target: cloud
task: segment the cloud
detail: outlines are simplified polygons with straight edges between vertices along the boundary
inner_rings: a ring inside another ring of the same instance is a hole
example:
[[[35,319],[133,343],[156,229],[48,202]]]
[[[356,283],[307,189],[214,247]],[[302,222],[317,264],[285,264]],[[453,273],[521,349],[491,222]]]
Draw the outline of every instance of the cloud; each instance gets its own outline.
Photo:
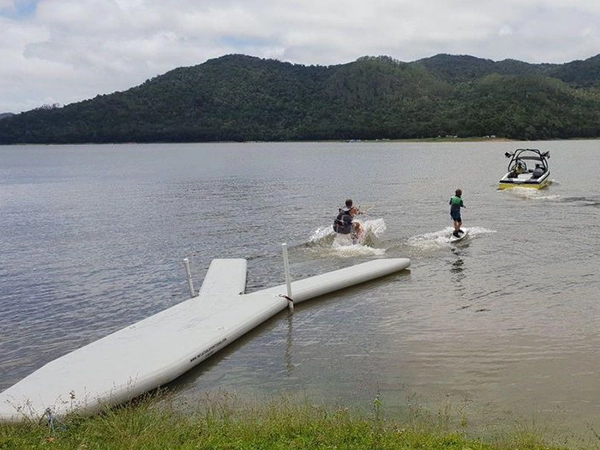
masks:
[[[349,62],[366,55],[387,55],[402,61],[411,61],[441,53],[464,54],[496,60],[510,58],[535,63],[561,63],[597,55],[600,29],[600,3],[585,0],[569,5],[561,0],[509,0],[502,2],[467,0],[430,0],[426,2],[399,0],[331,0],[325,1],[255,0],[251,3],[239,0],[179,0],[175,8],[171,2],[148,0],[0,0],[0,26],[4,33],[0,45],[0,112],[19,112],[50,103],[66,104],[103,94],[127,89],[177,67],[195,65],[225,54],[240,53],[298,63],[329,65]]]

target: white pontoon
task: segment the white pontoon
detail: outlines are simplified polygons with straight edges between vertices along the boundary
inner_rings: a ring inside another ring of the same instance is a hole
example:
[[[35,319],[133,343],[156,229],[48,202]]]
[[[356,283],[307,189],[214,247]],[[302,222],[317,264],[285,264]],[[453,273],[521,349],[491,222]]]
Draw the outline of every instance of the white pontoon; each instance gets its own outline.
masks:
[[[245,259],[217,259],[212,261],[199,294],[194,297],[51,361],[0,394],[0,422],[13,422],[39,419],[45,415],[49,418],[75,412],[88,415],[127,401],[175,379],[252,329],[284,309],[300,302],[404,270],[410,265],[410,260],[405,258],[377,259],[353,266],[291,282],[286,272],[286,284],[251,293],[245,294],[247,264]]]

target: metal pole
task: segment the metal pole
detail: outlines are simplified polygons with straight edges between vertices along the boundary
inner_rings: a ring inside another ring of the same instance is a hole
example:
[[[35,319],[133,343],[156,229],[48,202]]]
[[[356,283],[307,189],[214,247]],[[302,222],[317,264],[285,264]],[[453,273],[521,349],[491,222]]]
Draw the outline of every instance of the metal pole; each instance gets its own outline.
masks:
[[[184,260],[183,260],[186,272],[189,290],[190,290],[190,294],[192,298],[195,297],[195,292],[191,273],[190,266],[188,258],[184,258]]]
[[[291,278],[290,274],[289,261],[287,244],[283,242],[282,247],[283,251],[284,267],[285,276],[287,291],[287,297],[292,300]],[[293,302],[289,300],[289,308],[293,311]]]

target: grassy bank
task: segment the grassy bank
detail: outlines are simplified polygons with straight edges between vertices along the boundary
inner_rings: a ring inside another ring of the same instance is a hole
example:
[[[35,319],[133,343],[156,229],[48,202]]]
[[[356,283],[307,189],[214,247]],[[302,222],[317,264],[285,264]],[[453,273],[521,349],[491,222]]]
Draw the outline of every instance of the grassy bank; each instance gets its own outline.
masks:
[[[382,418],[380,401],[376,399],[369,414],[354,413],[345,408],[328,408],[295,401],[283,397],[258,405],[240,405],[230,397],[224,396],[193,407],[173,403],[157,402],[151,398],[88,418],[73,416],[54,421],[51,425],[46,421],[39,423],[28,422],[15,425],[0,424],[0,449],[76,449],[80,450],[105,449],[283,449],[361,449],[502,450],[509,449],[532,450],[556,450],[560,447],[547,446],[539,435],[523,429],[515,430],[513,434],[486,440],[469,436],[464,418],[454,423],[442,414],[414,414],[401,423]]]

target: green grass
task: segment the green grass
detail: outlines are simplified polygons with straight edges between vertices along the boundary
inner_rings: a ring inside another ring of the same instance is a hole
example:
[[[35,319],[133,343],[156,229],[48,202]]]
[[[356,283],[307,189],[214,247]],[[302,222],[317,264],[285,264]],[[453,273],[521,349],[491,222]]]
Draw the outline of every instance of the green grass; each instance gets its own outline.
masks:
[[[295,401],[288,397],[281,397],[258,404],[242,404],[232,395],[222,395],[193,406],[167,401],[163,392],[159,399],[152,397],[87,418],[72,415],[55,422],[53,428],[46,423],[25,422],[18,424],[0,424],[0,449],[73,449],[82,450],[105,449],[208,449],[214,450],[225,449],[278,449],[285,450],[310,449],[481,450],[556,450],[560,448],[547,445],[535,432],[524,427],[514,430],[513,435],[487,441],[467,435],[467,418],[454,419],[446,409],[432,415],[420,410],[413,410],[404,422],[390,421],[382,417],[382,402],[376,397],[369,413],[363,414],[341,407],[331,408],[313,405],[306,401]]]

